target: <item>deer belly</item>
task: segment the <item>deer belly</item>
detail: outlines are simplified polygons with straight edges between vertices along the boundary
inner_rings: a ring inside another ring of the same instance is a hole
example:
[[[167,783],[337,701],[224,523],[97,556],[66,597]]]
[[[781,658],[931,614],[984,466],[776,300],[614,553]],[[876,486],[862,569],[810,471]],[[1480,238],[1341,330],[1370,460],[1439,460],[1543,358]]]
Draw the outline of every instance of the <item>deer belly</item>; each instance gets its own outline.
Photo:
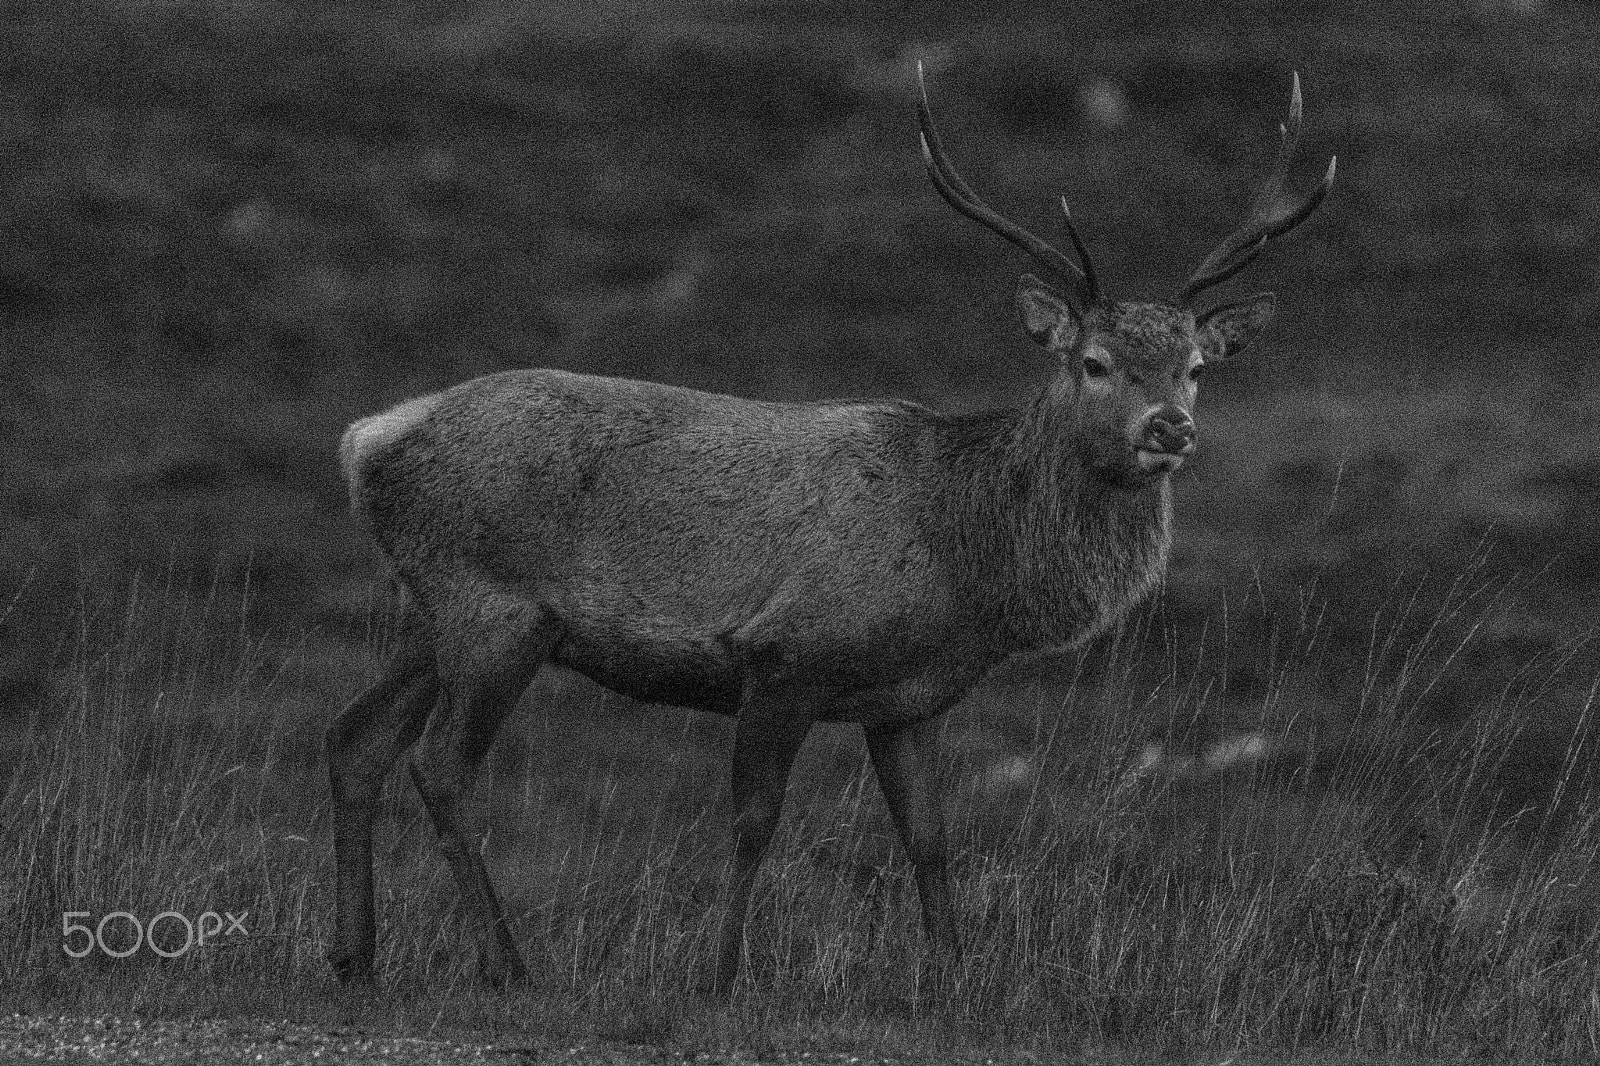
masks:
[[[563,617],[564,636],[553,651],[552,660],[632,699],[735,714],[745,680],[773,680],[834,691],[848,704],[853,698],[927,673],[952,661],[973,663],[983,658],[980,647],[924,620],[902,617],[874,624],[858,617],[854,626],[808,627],[781,612],[761,613],[744,626],[720,628],[675,624],[665,617]]]
[[[736,712],[740,689],[739,671],[723,646],[714,641],[702,641],[688,636],[659,634],[601,635],[569,632],[554,649],[553,661],[576,671],[615,692],[637,700],[732,714]]]

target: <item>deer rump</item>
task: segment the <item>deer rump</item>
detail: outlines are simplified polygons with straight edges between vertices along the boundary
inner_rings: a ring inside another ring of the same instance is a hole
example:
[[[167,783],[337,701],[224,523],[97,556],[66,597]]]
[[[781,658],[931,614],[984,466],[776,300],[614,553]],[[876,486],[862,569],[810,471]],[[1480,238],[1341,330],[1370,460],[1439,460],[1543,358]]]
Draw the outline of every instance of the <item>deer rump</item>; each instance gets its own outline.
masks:
[[[771,404],[650,383],[528,369],[482,378],[355,423],[345,437],[342,457],[353,500],[403,585],[441,632],[487,632],[543,622],[559,629],[548,658],[634,699],[735,714],[746,676],[787,677],[826,695],[824,719],[880,723],[896,704],[894,688],[980,674],[1007,651],[996,643],[1000,620],[975,586],[985,575],[966,558],[974,540],[1000,545],[959,521],[944,457],[961,451],[994,416],[948,417],[899,400]],[[473,647],[440,648],[441,657],[473,655]]]

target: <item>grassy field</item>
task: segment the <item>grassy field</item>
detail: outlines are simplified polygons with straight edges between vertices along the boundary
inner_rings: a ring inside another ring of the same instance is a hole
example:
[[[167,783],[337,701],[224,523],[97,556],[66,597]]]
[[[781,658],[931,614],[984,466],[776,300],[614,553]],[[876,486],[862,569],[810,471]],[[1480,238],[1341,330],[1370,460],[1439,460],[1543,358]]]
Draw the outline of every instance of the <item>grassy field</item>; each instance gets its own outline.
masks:
[[[919,940],[914,893],[856,737],[824,730],[810,742],[753,907],[747,972],[726,1004],[694,991],[712,956],[716,880],[726,851],[723,782],[729,735],[723,722],[624,704],[573,678],[547,678],[497,750],[483,795],[490,815],[490,856],[536,981],[531,990],[489,995],[477,990],[448,875],[431,853],[431,829],[402,774],[393,779],[379,829],[381,995],[338,991],[324,963],[330,919],[325,790],[318,743],[329,688],[359,682],[361,665],[253,637],[238,615],[203,589],[133,588],[118,610],[85,614],[63,680],[15,742],[21,754],[0,818],[0,978],[18,1008],[52,1014],[132,1013],[165,1018],[254,1016],[389,1032],[465,1033],[517,1045],[602,1040],[670,1047],[849,1048],[917,1056],[952,1048],[1022,1054],[1103,1048],[1110,1061],[1255,1050],[1312,1054],[1588,1057],[1600,1050],[1600,946],[1593,870],[1600,828],[1584,787],[1593,752],[1592,699],[1583,701],[1549,801],[1508,822],[1489,815],[1544,669],[1502,692],[1466,733],[1446,734],[1425,720],[1426,693],[1450,679],[1473,637],[1444,637],[1448,613],[1491,623],[1493,599],[1466,582],[1422,644],[1393,644],[1380,629],[1364,704],[1350,708],[1344,736],[1307,742],[1307,721],[1269,725],[1294,698],[1287,684],[1260,709],[1257,732],[1199,739],[1182,735],[1216,693],[1171,659],[1166,687],[1181,720],[1152,735],[1153,694],[1129,682],[1150,635],[1125,630],[1111,641],[1098,679],[1068,686],[1016,683],[988,687],[950,716],[943,777],[955,811],[957,900],[969,952],[951,987],[935,986]],[[92,927],[113,910],[133,915],[233,913],[248,931],[192,948],[172,918],[141,947],[124,917],[101,929],[101,950],[68,958],[63,914]],[[1317,650],[1312,627],[1279,668],[1286,683]],[[365,639],[382,648],[382,612]]]
[[[0,852],[0,983],[36,1011],[184,1011],[703,1045],[1125,1049],[1121,1053],[1593,1054],[1600,1006],[1593,935],[1592,610],[1600,536],[1590,454],[1600,403],[1589,369],[1600,312],[1600,18],[1587,5],[1547,3],[1028,5],[564,2],[398,4],[89,0],[8,5],[0,38],[0,445]],[[914,144],[909,72],[923,59],[947,142],[970,182],[1015,218],[1041,227],[1064,191],[1117,294],[1167,293],[1234,219],[1268,155],[1291,69],[1305,79],[1308,159],[1340,154],[1339,188],[1313,223],[1250,272],[1283,308],[1267,344],[1207,379],[1200,455],[1179,481],[1178,547],[1168,587],[1120,633],[1079,656],[1007,671],[950,716],[946,773],[961,829],[960,900],[974,950],[952,993],[927,989],[909,885],[855,736],[816,737],[753,914],[750,974],[730,1007],[686,991],[704,963],[725,830],[726,724],[612,698],[574,678],[545,677],[494,753],[491,852],[540,987],[515,997],[475,992],[421,807],[395,782],[380,856],[386,1000],[335,993],[321,963],[330,912],[321,729],[371,672],[388,624],[378,561],[348,520],[331,453],[344,423],[394,400],[496,369],[541,364],[779,399],[885,393],[960,410],[1019,400],[1043,374],[1012,318],[1017,255],[952,214],[926,186]],[[250,911],[250,937],[174,958],[66,958],[62,913]]]

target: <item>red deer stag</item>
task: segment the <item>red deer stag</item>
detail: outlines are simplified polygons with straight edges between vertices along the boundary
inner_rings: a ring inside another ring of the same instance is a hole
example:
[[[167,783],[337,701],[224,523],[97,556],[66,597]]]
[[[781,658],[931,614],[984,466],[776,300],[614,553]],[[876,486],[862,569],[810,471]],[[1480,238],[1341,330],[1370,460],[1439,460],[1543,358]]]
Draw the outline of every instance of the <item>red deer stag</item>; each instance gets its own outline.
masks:
[[[1310,215],[1332,186],[1333,162],[1317,189],[1296,204],[1284,192],[1302,118],[1297,77],[1276,163],[1242,224],[1205,259],[1174,302],[1123,302],[1106,297],[1069,214],[1065,228],[1079,263],[990,209],[964,184],[943,151],[923,90],[918,110],[923,158],[935,189],[952,207],[1027,251],[1064,290],[1023,275],[1017,296],[1023,330],[1053,358],[1053,375],[1030,402],[1016,410],[950,416],[906,401],[762,402],[643,382],[535,369],[489,375],[353,423],[339,453],[354,505],[405,592],[397,649],[380,678],[351,702],[328,731],[338,906],[330,961],[342,979],[371,979],[375,946],[372,828],[381,782],[392,762],[415,744],[410,769],[479,936],[479,974],[492,985],[526,977],[485,864],[471,790],[497,729],[541,666],[560,663],[625,696],[736,717],[731,793],[735,830],[713,987],[727,989],[737,974],[751,884],[779,819],[791,765],[813,722],[859,722],[885,798],[916,875],[926,936],[944,963],[959,957],[941,805],[932,783],[939,718],[997,664],[1022,651],[1080,645],[1125,615],[1163,576],[1170,539],[1169,477],[1194,449],[1196,383],[1205,364],[1241,351],[1270,319],[1274,299],[1265,293],[1195,312],[1191,299],[1235,274]]]

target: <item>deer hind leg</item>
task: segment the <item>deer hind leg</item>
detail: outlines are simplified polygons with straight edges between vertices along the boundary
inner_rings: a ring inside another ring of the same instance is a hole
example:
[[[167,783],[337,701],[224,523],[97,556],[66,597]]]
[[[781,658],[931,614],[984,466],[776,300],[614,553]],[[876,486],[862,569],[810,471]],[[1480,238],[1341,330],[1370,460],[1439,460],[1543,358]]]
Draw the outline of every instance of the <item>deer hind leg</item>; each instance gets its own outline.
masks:
[[[751,891],[764,854],[780,820],[790,769],[817,713],[814,702],[782,693],[747,690],[736,725],[731,788],[735,837],[719,940],[717,967],[711,991],[723,994],[732,989],[743,952],[743,935]]]
[[[959,957],[960,947],[949,884],[944,819],[934,777],[939,717],[910,724],[866,729],[867,747],[894,823],[915,871],[925,933],[941,965],[949,970]]]
[[[395,760],[416,740],[439,693],[438,678],[424,623],[410,606],[401,620],[396,647],[380,678],[352,700],[326,731],[326,745],[332,794],[332,816],[336,878],[335,927],[329,959],[340,981],[369,981],[372,976],[376,938],[372,852],[373,822],[384,776]]]
[[[526,981],[527,973],[484,862],[482,821],[473,804],[473,789],[484,758],[498,730],[556,641],[555,629],[530,610],[498,614],[490,625],[472,627],[440,649],[443,694],[421,737],[410,762],[411,775],[434,824],[440,852],[451,869],[470,920],[480,928],[480,978],[493,987]]]

